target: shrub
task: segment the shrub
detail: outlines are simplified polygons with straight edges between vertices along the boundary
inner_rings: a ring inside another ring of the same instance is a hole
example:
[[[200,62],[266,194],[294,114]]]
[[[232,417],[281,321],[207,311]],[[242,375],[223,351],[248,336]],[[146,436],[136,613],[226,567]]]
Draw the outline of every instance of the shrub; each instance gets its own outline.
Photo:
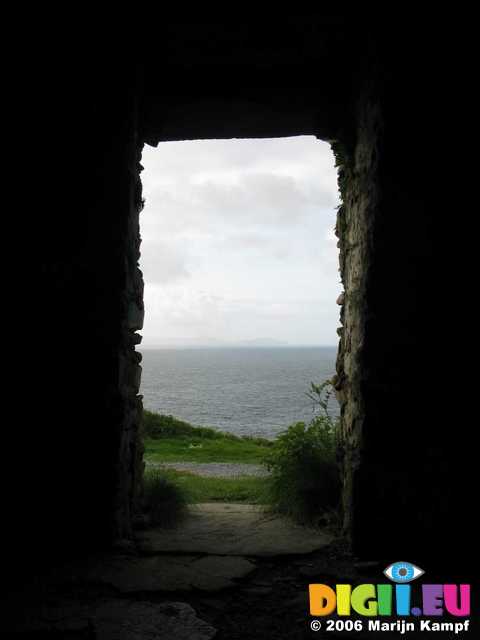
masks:
[[[164,527],[175,527],[183,520],[187,512],[187,500],[183,491],[180,487],[167,477],[165,473],[157,469],[147,471],[145,475],[145,506],[149,513],[151,524]]]
[[[264,462],[271,473],[271,479],[269,493],[269,502],[274,510],[284,514],[303,524],[317,525],[326,520],[326,514],[333,512],[338,506],[340,498],[340,479],[336,459],[336,423],[328,411],[328,400],[331,394],[328,381],[322,385],[311,385],[309,396],[314,400],[323,415],[316,415],[308,425],[303,422],[294,423],[284,432],[279,435],[271,451],[266,457]]]

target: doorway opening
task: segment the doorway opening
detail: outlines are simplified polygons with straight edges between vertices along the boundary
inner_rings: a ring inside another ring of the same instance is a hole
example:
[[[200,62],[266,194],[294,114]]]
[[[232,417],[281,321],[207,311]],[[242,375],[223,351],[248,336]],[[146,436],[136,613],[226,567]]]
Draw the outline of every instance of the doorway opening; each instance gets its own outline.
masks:
[[[310,438],[323,436],[310,426],[325,410],[320,404],[328,398],[327,411],[331,425],[338,419],[339,409],[327,383],[335,373],[338,315],[337,299],[341,291],[335,223],[338,203],[337,175],[331,146],[309,135],[287,138],[162,142],[158,148],[144,147],[142,182],[146,205],[141,215],[141,266],[145,282],[145,318],[142,347],[146,487],[149,492],[149,477],[162,478],[160,493],[174,504],[176,489],[189,504],[216,504],[209,510],[216,514],[224,508],[246,514],[250,505],[264,505],[272,499],[267,488],[275,471],[274,453],[280,435],[289,430],[306,449]],[[158,522],[168,524],[176,519],[175,508],[170,514],[163,504],[158,513]],[[313,499],[317,481],[306,474],[310,501],[322,500],[322,491]],[[303,514],[290,513],[297,521]],[[310,383],[317,385],[318,396]]]

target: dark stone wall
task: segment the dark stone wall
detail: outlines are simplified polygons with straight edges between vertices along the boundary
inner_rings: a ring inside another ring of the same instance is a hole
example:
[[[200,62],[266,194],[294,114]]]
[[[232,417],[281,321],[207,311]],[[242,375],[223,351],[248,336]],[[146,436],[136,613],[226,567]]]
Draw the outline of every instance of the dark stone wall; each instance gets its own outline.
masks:
[[[9,469],[6,513],[11,524],[5,531],[8,548],[22,551],[14,558],[16,571],[22,563],[29,567],[50,563],[52,556],[77,555],[132,536],[132,524],[142,479],[142,448],[138,433],[141,415],[139,354],[134,351],[143,317],[143,280],[137,265],[139,254],[138,213],[142,206],[139,161],[142,146],[137,134],[138,77],[136,68],[122,59],[83,56],[68,58],[67,74],[56,58],[56,66],[42,66],[43,110],[38,102],[31,126],[36,130],[33,157],[22,195],[23,211],[27,211],[35,259],[32,266],[24,265],[25,246],[18,262],[25,271],[25,280],[19,283],[21,329],[17,329],[24,341],[16,349],[16,425],[8,431],[9,453],[2,470]]]
[[[366,324],[369,311],[367,293],[372,275],[372,257],[373,239],[378,221],[380,190],[378,169],[384,120],[382,111],[378,101],[378,77],[368,77],[361,81],[355,106],[354,133],[349,137],[332,143],[338,169],[338,181],[342,202],[337,215],[336,234],[338,238],[340,270],[344,291],[339,298],[341,327],[337,331],[340,337],[336,368],[337,372],[333,382],[341,409],[341,419],[338,455],[343,477],[343,530],[357,541],[353,532],[370,494],[368,490],[360,497],[356,495],[358,474],[363,461],[362,449],[369,435],[365,428],[366,410],[364,389],[366,376],[364,358],[369,348],[366,337]]]
[[[457,231],[451,218],[447,235],[440,233],[454,210],[449,197],[461,187],[454,170],[444,175],[439,165],[457,155],[442,135],[446,114],[454,114],[452,86],[441,57],[442,43],[426,38],[424,31],[407,27],[409,45],[406,50],[395,35],[374,38],[356,87],[354,134],[333,143],[339,165],[339,183],[343,198],[337,221],[342,279],[345,291],[342,297],[340,339],[335,385],[342,409],[340,460],[344,479],[344,527],[358,555],[369,558],[413,558],[426,565],[441,562],[444,568],[468,567],[476,533],[471,525],[472,450],[463,436],[462,425],[468,425],[467,409],[458,396],[456,372],[462,371],[462,350],[454,346],[460,340],[462,315],[455,292],[460,286]]]

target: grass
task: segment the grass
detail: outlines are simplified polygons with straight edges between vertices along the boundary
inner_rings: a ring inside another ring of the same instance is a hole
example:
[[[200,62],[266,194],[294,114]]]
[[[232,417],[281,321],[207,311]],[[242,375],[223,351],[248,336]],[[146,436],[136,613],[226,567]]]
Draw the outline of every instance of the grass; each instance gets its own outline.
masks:
[[[235,478],[215,478],[199,476],[189,473],[168,469],[163,472],[168,480],[176,485],[183,493],[188,503],[215,502],[257,504],[264,504],[266,500],[268,479],[246,476]]]
[[[150,470],[145,476],[145,505],[150,516],[151,523],[165,527],[176,527],[184,518],[187,511],[187,499],[186,494],[182,487],[166,474],[157,470]]]
[[[147,470],[147,481],[156,474],[156,495],[152,504],[160,504],[158,518],[163,517],[163,510],[173,512],[173,521],[180,516],[186,503],[214,502],[235,502],[255,504],[268,504],[272,510],[287,516],[300,523],[316,526],[335,520],[340,498],[340,480],[336,459],[336,422],[328,414],[328,401],[332,391],[330,381],[318,385],[312,383],[309,395],[322,410],[323,414],[314,418],[308,425],[302,422],[291,425],[273,441],[260,438],[236,436],[206,427],[196,427],[176,418],[145,411],[143,425],[146,462],[250,463],[266,465],[271,474],[268,478],[247,476],[232,478],[215,478],[195,475],[191,472],[171,470]],[[175,502],[178,502],[179,512],[175,515]]]
[[[191,437],[184,436],[176,438],[150,439],[144,440],[145,452],[145,459],[150,462],[231,462],[260,464],[269,448],[251,442],[239,440],[235,441],[227,439],[202,439]]]
[[[212,462],[261,464],[274,442],[265,439],[252,437],[240,437],[206,427],[196,427],[176,418],[144,411],[143,429],[144,433],[145,460],[152,463],[171,462],[191,462],[208,463]],[[267,479],[248,476],[233,478],[218,478],[199,476],[192,473],[166,469],[160,470],[148,469],[146,473],[146,484],[150,483],[152,477],[163,478],[163,484],[159,491],[162,500],[166,485],[177,487],[179,500],[189,503],[212,502],[235,502],[255,504],[265,502],[267,493]]]
[[[154,439],[158,438],[181,437],[183,436],[203,439],[226,440],[237,442],[249,442],[264,446],[272,446],[272,441],[264,438],[252,436],[238,436],[209,427],[197,427],[170,415],[157,414],[144,409],[143,416],[143,429],[146,436]]]
[[[264,438],[240,437],[210,428],[204,427],[196,427],[170,416],[165,416],[144,410],[143,426],[145,437],[145,459],[149,462],[232,462],[260,464],[274,443]]]

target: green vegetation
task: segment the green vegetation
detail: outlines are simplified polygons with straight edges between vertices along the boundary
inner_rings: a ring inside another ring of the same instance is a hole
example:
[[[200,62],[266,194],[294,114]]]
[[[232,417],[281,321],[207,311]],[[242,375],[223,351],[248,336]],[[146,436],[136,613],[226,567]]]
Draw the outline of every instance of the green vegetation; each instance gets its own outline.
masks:
[[[143,423],[143,427],[145,435],[150,438],[189,437],[200,439],[230,440],[236,442],[245,442],[257,444],[260,446],[268,446],[272,444],[272,441],[264,438],[249,436],[238,436],[212,428],[206,427],[197,427],[170,415],[164,415],[144,410]]]
[[[159,415],[148,411],[144,411],[145,457],[147,462],[212,462],[264,464],[271,474],[268,478],[247,476],[232,478],[203,477],[186,471],[148,469],[146,475],[147,501],[151,506],[152,520],[165,526],[179,521],[184,513],[186,503],[213,502],[237,502],[266,504],[274,511],[292,518],[297,522],[314,526],[335,520],[340,498],[340,480],[336,459],[336,420],[330,416],[328,404],[333,391],[330,381],[318,385],[312,383],[308,395],[320,412],[308,425],[301,422],[292,425],[273,441],[260,438],[239,437],[210,428],[196,427],[170,416]]]
[[[219,462],[260,463],[270,448],[246,442],[225,440],[202,440],[195,438],[168,438],[160,440],[145,440],[145,459],[150,462]]]
[[[307,425],[301,422],[292,425],[278,436],[273,447],[264,460],[272,475],[268,487],[268,500],[273,510],[288,516],[300,523],[312,525],[316,525],[335,518],[335,512],[338,507],[340,498],[340,479],[336,459],[336,423],[328,411],[328,401],[332,393],[331,383],[327,381],[321,385],[311,385],[309,396],[322,411],[322,415],[318,415]]]
[[[208,463],[212,462],[261,464],[274,442],[262,438],[240,437],[210,428],[194,426],[186,422],[170,416],[161,415],[145,410],[143,422],[145,457],[146,463],[177,462],[191,462]],[[146,483],[151,482],[150,478],[163,478],[164,485],[175,486],[186,503],[213,502],[227,502],[260,503],[265,502],[267,479],[262,477],[242,476],[234,478],[220,478],[199,476],[189,472],[182,472],[171,469],[146,469]]]
[[[178,525],[182,521],[186,514],[187,508],[187,501],[186,494],[178,484],[174,482],[164,473],[158,470],[150,470],[145,475],[145,505],[149,513],[152,524],[167,527],[173,527]]]
[[[196,427],[170,416],[159,415],[148,411],[144,411],[143,427],[145,436],[145,459],[149,462],[225,462],[260,463],[274,442],[263,438],[239,437],[210,428]]]
[[[235,478],[219,478],[199,476],[195,474],[168,469],[163,472],[166,478],[180,488],[188,503],[215,502],[238,502],[250,504],[261,504],[267,501],[267,488],[268,480],[262,477],[242,476]]]

